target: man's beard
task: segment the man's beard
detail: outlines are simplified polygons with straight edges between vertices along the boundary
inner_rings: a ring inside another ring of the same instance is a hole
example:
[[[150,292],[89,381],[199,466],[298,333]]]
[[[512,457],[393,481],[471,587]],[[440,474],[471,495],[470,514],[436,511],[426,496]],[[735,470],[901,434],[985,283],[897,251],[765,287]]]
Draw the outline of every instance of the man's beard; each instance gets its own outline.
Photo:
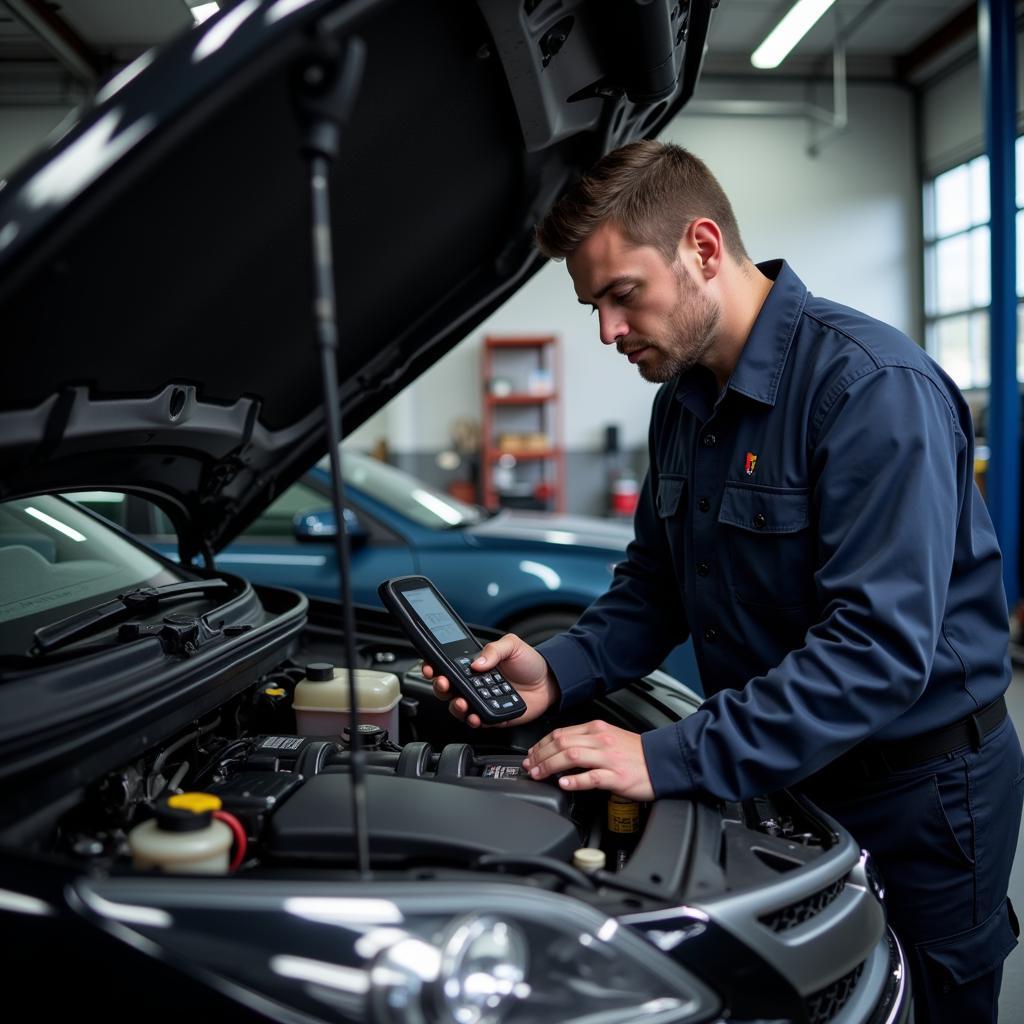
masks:
[[[649,382],[663,383],[697,365],[710,348],[721,316],[721,310],[718,304],[699,289],[680,267],[676,273],[678,285],[677,301],[667,318],[666,339],[661,343],[643,339],[655,354],[644,358],[637,366],[641,376]],[[633,343],[630,348],[634,350],[642,346]]]

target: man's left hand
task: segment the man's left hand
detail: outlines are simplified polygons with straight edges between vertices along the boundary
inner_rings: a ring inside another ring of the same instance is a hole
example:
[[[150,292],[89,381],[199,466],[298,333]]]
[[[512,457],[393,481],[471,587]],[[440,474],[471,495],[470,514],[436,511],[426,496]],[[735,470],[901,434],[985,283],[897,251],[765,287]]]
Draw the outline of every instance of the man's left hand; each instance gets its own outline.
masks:
[[[540,780],[561,772],[577,772],[559,778],[560,788],[568,790],[604,789],[621,796],[638,801],[654,800],[654,796],[639,735],[613,726],[606,722],[597,720],[585,724],[558,729],[546,736],[530,749],[523,764],[532,779]]]

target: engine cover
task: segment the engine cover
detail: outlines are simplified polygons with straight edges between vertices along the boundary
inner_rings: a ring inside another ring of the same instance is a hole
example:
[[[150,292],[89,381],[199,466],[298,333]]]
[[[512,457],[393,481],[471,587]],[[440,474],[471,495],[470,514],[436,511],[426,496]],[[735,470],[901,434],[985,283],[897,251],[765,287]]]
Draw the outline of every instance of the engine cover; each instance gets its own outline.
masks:
[[[465,862],[483,854],[496,853],[512,856],[551,856],[567,861],[581,841],[574,824],[554,811],[498,790],[485,790],[423,778],[369,774],[365,780],[371,856],[376,860],[398,861],[419,857]],[[348,861],[354,859],[354,840],[351,783],[347,774],[324,774],[309,778],[271,817],[265,837],[267,856],[276,860]]]

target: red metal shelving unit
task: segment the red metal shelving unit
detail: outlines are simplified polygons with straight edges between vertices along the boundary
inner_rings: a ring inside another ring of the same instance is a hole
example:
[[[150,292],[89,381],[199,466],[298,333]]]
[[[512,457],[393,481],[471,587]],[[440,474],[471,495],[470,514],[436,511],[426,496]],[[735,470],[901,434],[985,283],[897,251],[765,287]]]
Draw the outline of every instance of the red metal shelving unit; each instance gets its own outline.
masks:
[[[513,456],[517,463],[540,464],[540,472],[534,492],[541,491],[536,506],[562,512],[565,506],[565,482],[560,395],[560,355],[556,336],[485,337],[482,365],[483,412],[482,419],[482,475],[483,503],[491,509],[502,507],[502,496],[495,479],[495,470],[500,459],[507,454]],[[515,380],[512,392],[502,394],[493,393],[494,381],[507,373],[522,375],[524,367],[544,373],[551,386],[532,392],[526,389],[524,380]],[[509,408],[536,410],[535,427],[525,434],[515,434],[501,427],[500,421]],[[519,436],[519,444],[509,444],[509,438]],[[541,434],[546,442],[543,446],[537,443]]]

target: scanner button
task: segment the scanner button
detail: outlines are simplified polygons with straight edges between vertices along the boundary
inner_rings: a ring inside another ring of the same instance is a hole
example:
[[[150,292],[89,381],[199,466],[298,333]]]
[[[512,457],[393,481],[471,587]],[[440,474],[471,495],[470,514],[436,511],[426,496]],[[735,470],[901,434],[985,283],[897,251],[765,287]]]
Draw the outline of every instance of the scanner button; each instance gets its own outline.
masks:
[[[515,702],[511,700],[505,702],[501,704],[502,709],[512,708],[515,704]]]

